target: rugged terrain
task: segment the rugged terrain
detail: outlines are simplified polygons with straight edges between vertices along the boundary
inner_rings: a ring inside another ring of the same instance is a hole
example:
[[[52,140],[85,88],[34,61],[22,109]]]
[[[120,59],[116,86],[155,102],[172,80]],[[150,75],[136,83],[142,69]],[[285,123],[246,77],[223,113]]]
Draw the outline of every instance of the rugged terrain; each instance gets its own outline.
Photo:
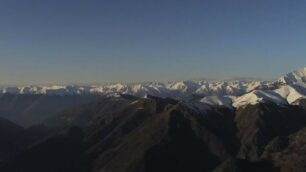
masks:
[[[126,85],[106,86],[94,87],[98,92],[92,92],[93,86],[80,89],[88,91],[82,92],[78,91],[71,93],[67,87],[61,87],[60,95],[54,88],[52,93],[44,88],[45,92],[28,91],[35,87],[23,88],[15,87],[15,93],[4,88],[2,99],[6,96],[15,96],[17,100],[22,99],[27,96],[57,97],[56,103],[61,99],[73,96],[77,99],[81,99],[85,96],[95,96],[78,103],[64,107],[51,113],[42,113],[45,117],[37,121],[31,120],[32,127],[22,127],[12,123],[18,121],[19,116],[15,115],[11,122],[5,119],[0,119],[0,146],[0,171],[9,172],[31,171],[62,172],[83,172],[87,171],[100,172],[138,172],[199,171],[230,172],[261,171],[302,172],[306,171],[306,153],[305,149],[306,137],[306,68],[285,75],[276,81],[220,81],[216,82],[194,81],[187,81],[163,84],[157,83],[151,83]],[[29,105],[20,106],[10,103],[11,107],[7,112],[20,109],[28,109]],[[48,112],[58,106],[49,101],[43,108]],[[9,115],[0,115],[9,119]],[[17,102],[11,98],[9,102]],[[0,100],[0,104],[6,101]]]

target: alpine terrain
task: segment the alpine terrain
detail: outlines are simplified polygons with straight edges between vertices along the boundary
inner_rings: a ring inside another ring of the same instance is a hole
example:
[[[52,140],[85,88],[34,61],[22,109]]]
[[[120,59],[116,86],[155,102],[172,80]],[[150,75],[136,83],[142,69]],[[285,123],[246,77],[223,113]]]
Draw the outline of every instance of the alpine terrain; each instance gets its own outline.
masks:
[[[306,172],[306,67],[287,74],[274,81],[260,81],[244,79],[239,79],[215,81],[197,80],[164,83],[158,82],[125,84],[121,83],[83,86],[73,85],[2,86],[0,90],[0,172],[189,172]]]

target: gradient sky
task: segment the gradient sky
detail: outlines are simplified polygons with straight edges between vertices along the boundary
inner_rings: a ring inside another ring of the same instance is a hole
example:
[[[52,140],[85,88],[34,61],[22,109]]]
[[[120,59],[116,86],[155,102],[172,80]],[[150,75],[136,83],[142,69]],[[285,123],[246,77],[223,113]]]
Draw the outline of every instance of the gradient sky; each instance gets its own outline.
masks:
[[[306,0],[300,0],[137,0],[0,0],[0,84],[70,83],[115,82],[119,81],[128,82],[158,80],[162,81],[201,78],[251,77],[268,78],[274,78],[289,71],[306,66]]]

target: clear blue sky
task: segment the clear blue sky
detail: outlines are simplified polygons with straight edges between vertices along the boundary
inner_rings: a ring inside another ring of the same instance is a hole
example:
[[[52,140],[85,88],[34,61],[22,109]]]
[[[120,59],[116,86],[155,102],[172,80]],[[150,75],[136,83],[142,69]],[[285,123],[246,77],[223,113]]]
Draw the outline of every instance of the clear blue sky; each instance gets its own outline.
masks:
[[[102,82],[121,81],[127,82],[155,80],[173,80],[199,78],[249,77],[272,78],[300,67],[306,66],[306,0],[301,0],[0,0],[0,84],[70,83]]]

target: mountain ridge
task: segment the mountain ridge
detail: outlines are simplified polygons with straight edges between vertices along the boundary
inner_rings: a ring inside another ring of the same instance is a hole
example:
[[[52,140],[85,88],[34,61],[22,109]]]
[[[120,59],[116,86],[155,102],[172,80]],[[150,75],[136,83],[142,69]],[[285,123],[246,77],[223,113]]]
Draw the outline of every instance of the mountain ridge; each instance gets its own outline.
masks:
[[[145,172],[166,171],[204,171],[211,172],[242,171],[303,172],[306,158],[303,144],[306,140],[301,136],[305,135],[306,107],[303,91],[304,87],[299,84],[287,84],[276,82],[259,86],[256,82],[246,84],[241,82],[228,82],[202,83],[200,94],[194,95],[195,87],[186,82],[178,82],[162,88],[172,90],[169,95],[184,93],[175,99],[162,97],[155,95],[163,95],[161,91],[154,89],[155,96],[147,93],[149,87],[139,84],[129,89],[136,91],[139,95],[129,95],[115,92],[111,92],[100,97],[95,101],[66,108],[58,114],[52,115],[42,123],[53,130],[42,139],[37,140],[37,136],[29,142],[31,146],[23,151],[17,151],[14,157],[8,159],[4,156],[3,166],[0,166],[0,171],[15,172],[22,170],[35,172],[54,169],[50,171],[80,172],[91,171]],[[232,88],[236,86],[243,87],[245,92],[240,93]],[[77,99],[82,99],[82,95],[75,95]],[[64,99],[71,97],[68,95],[62,95]],[[42,95],[47,98],[53,95]],[[14,144],[20,140],[12,140]],[[235,90],[227,93],[226,90]],[[121,84],[114,87],[121,87]],[[31,132],[30,135],[36,134]]]
[[[226,97],[231,96],[232,103],[232,107],[236,107],[263,101],[271,101],[275,103],[286,102],[289,104],[295,103],[297,100],[306,98],[306,67],[281,76],[278,80],[272,81],[244,80],[228,80],[218,81],[196,80],[189,80],[164,83],[160,82],[153,82],[126,84],[121,83],[100,85],[85,86],[71,85],[28,86],[4,87],[0,89],[0,93],[5,94],[19,94],[26,95],[30,94],[55,95],[63,96],[72,95],[107,95],[114,96],[117,94],[132,95],[138,97],[145,97],[149,95],[161,97],[168,97],[179,100],[183,100],[195,96],[202,98],[202,103],[206,103],[212,105],[225,105],[223,100],[227,99]],[[241,103],[242,96],[246,100]],[[273,95],[274,99],[267,100]],[[229,104],[227,100],[226,107]],[[215,98],[209,97],[210,96],[215,96]],[[208,102],[205,98],[210,99]]]

